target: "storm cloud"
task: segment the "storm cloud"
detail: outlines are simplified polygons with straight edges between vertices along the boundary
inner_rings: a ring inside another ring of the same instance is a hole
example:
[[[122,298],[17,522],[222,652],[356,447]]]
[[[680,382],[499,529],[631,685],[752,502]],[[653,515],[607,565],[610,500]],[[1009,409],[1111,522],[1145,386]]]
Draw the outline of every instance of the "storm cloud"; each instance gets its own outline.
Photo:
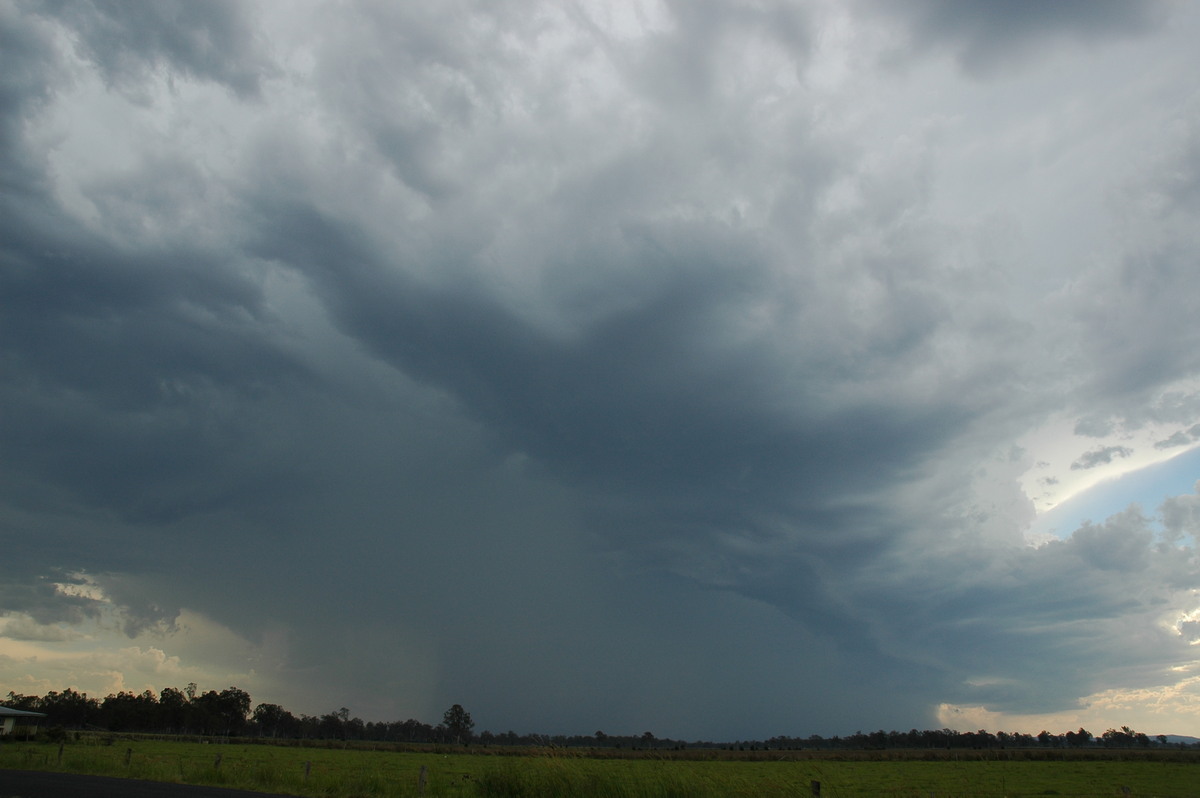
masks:
[[[42,664],[3,664],[5,692],[231,683],[305,713],[346,706],[366,719],[435,718],[449,703],[463,703],[483,728],[591,733],[593,729],[721,739],[943,725],[946,705],[1024,715],[1070,711],[1101,691],[1162,687],[1194,666],[1195,494],[1120,513],[1048,541],[1025,537],[1036,508],[1019,481],[1030,472],[1051,486],[1074,470],[1098,473],[1135,453],[1191,448],[1200,411],[1200,294],[1194,286],[1200,118],[1189,41],[1200,20],[1188,7],[1151,4],[918,3],[796,7],[786,3],[348,4],[15,2],[0,8],[0,404],[1,634]],[[1028,436],[1061,416],[1078,446],[1048,474]],[[1154,447],[1121,443],[1121,435],[1162,428]]]

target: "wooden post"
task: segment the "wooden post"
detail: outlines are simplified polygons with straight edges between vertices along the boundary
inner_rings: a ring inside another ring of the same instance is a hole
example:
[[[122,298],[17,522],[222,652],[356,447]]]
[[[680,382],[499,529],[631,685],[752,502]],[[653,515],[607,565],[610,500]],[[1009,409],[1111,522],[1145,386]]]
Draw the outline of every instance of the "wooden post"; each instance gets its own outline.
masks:
[[[125,759],[125,766],[129,767],[132,754],[132,748],[127,748]]]
[[[306,784],[309,779],[311,768],[311,761],[306,761],[304,771],[305,769],[305,776],[304,778]]]
[[[57,761],[58,765],[61,765],[63,754],[64,744],[61,740],[58,751],[58,756]]]
[[[814,779],[811,783],[811,793],[814,798],[818,798],[821,794],[821,782]]]
[[[222,754],[218,753],[215,758],[214,763],[214,769],[219,772],[222,760]]]
[[[418,784],[418,796],[424,796],[428,775],[427,766],[422,765],[419,773]]]

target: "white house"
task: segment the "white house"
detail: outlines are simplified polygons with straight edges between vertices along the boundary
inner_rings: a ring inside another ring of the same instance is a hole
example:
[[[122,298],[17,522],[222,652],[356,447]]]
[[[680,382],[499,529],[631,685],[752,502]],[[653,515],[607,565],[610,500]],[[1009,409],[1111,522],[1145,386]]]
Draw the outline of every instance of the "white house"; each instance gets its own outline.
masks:
[[[38,719],[46,717],[45,713],[18,710],[0,706],[0,735],[11,735],[18,726],[24,733],[31,734],[36,733]]]

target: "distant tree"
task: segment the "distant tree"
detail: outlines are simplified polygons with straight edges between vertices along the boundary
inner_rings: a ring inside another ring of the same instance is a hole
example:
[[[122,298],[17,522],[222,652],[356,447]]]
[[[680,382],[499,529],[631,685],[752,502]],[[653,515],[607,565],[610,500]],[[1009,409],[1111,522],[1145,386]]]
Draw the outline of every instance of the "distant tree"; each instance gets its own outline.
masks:
[[[1133,735],[1129,727],[1125,726],[1121,730],[1109,729],[1102,734],[1100,739],[1105,747],[1129,747],[1133,739]]]
[[[230,687],[220,693],[220,707],[223,718],[226,722],[227,734],[237,734],[241,732],[247,720],[251,707],[251,697],[247,692],[235,687]]]
[[[359,740],[370,739],[368,735],[367,726],[360,718],[354,717],[347,722],[346,733],[349,739]]]
[[[27,696],[10,691],[4,705],[10,708],[25,711],[40,711],[41,699],[37,696]]]
[[[649,748],[653,748],[653,744],[655,740],[655,736],[651,731],[647,731],[643,733],[642,738],[643,743]]]
[[[167,731],[174,732],[186,731],[187,727],[188,708],[189,700],[183,691],[172,687],[167,687],[160,690],[159,701],[159,707],[160,719]]]
[[[1080,747],[1088,745],[1092,739],[1092,734],[1082,727],[1076,732],[1066,732],[1065,736],[1067,744],[1073,747]]]
[[[278,736],[281,731],[287,734],[290,729],[295,726],[296,720],[294,716],[280,705],[271,703],[260,703],[254,710],[251,720],[258,726],[260,734],[266,735],[273,738]]]
[[[147,690],[140,694],[124,691],[106,696],[99,706],[100,725],[113,731],[139,731],[143,732],[154,731],[159,725],[159,711],[157,699],[153,692]]]
[[[454,742],[464,744],[470,742],[473,728],[475,724],[470,715],[460,704],[453,704],[444,714],[442,724],[449,739]]]
[[[198,718],[200,726],[204,734],[234,735],[241,732],[250,712],[251,698],[248,693],[235,687],[230,687],[218,693],[210,690],[196,697],[190,702]]]
[[[350,710],[346,707],[341,707],[337,711],[329,713],[320,717],[319,733],[321,737],[329,739],[347,739],[348,725],[350,717]]]
[[[298,729],[299,737],[307,739],[316,738],[320,738],[320,728],[321,718],[305,714],[301,714],[298,723]]]
[[[81,694],[68,687],[61,693],[50,691],[41,701],[40,711],[46,713],[53,724],[70,728],[82,728],[92,718],[97,717],[99,710],[99,700],[88,698],[87,693]]]

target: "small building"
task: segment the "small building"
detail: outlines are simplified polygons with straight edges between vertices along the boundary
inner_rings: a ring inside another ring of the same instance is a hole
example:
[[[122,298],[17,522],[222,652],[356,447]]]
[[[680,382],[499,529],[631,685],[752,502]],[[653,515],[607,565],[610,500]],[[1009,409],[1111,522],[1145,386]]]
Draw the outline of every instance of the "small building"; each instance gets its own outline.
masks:
[[[47,716],[43,713],[20,710],[0,706],[0,736],[12,735],[18,728],[23,735],[31,735],[36,733],[39,720]]]

